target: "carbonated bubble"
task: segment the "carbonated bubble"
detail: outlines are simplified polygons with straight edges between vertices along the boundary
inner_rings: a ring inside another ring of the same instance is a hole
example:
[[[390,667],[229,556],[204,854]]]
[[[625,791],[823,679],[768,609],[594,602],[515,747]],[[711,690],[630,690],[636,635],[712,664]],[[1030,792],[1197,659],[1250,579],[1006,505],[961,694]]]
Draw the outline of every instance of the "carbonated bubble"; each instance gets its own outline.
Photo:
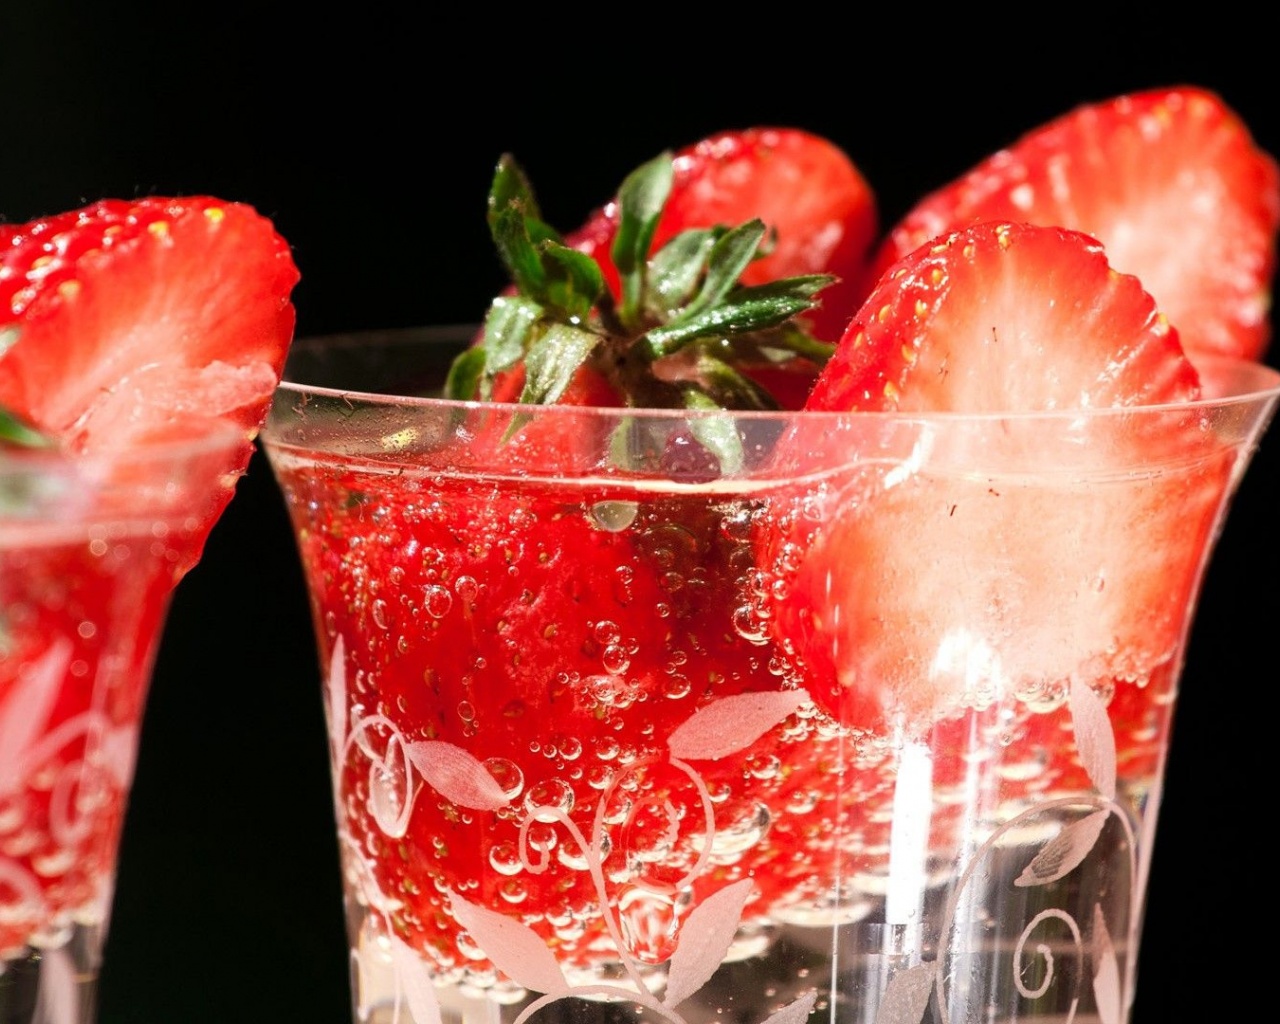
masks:
[[[597,527],[608,532],[619,532],[629,527],[635,519],[638,511],[638,503],[626,501],[603,501],[593,505],[590,510],[590,518]]]
[[[443,587],[436,585],[425,588],[425,607],[428,614],[437,619],[443,618],[451,609],[453,598],[449,591]]]
[[[536,821],[549,822],[558,820],[557,811],[567,814],[572,810],[574,803],[573,789],[563,780],[554,778],[541,781],[531,788],[525,795],[525,808]]]

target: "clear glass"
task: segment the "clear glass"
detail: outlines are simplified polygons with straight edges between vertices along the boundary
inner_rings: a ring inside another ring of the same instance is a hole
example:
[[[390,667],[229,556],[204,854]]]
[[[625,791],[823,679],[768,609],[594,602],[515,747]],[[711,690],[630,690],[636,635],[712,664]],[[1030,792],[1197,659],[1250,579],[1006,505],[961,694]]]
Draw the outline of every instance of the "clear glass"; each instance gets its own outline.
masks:
[[[851,1024],[963,1024],[1015,1020],[1122,1024],[1129,1018],[1152,839],[1185,641],[1205,567],[1233,493],[1280,396],[1280,374],[1256,364],[1205,363],[1206,400],[1174,407],[1029,415],[685,414],[459,404],[430,398],[453,351],[445,331],[411,331],[297,342],[262,439],[289,508],[308,584],[321,663],[351,951],[354,1021],[388,1024],[540,1020],[798,1023],[814,1015]]]
[[[111,904],[120,831],[133,773],[139,729],[156,646],[174,585],[198,559],[205,534],[228,497],[235,477],[227,472],[246,444],[240,431],[230,430],[200,440],[150,446],[106,457],[69,459],[46,453],[0,450],[0,1021],[4,1024],[89,1024],[94,1018],[97,979]]]

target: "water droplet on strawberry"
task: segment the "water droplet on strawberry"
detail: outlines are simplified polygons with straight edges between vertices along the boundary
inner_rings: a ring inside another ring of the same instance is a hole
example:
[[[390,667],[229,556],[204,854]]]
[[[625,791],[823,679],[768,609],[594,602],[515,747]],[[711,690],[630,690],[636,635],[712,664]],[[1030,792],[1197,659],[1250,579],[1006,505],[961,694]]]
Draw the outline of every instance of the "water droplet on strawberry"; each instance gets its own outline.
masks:
[[[507,902],[513,904],[518,904],[522,902],[526,899],[528,894],[524,885],[519,881],[515,879],[508,879],[499,887],[499,891],[503,899]]]
[[[557,820],[557,812],[568,814],[574,806],[574,796],[572,788],[561,779],[552,778],[541,781],[530,789],[525,796],[525,808],[536,821],[549,822]]]
[[[602,662],[607,671],[616,675],[624,674],[630,665],[630,658],[626,649],[621,644],[611,644],[602,652]]]
[[[454,588],[459,597],[464,601],[469,602],[473,601],[478,594],[479,586],[476,580],[472,577],[464,575],[458,577],[454,584]]]
[[[717,829],[712,839],[711,849],[712,855],[718,862],[731,862],[758,843],[768,831],[772,821],[771,813],[766,805],[757,801],[745,801],[727,808],[724,812],[717,812]]]
[[[518,874],[524,867],[517,848],[513,843],[503,842],[497,844],[490,849],[489,856],[489,862],[493,869],[502,875],[509,876]]]
[[[689,694],[691,685],[687,677],[680,675],[673,675],[666,680],[663,685],[663,694],[670,699],[681,699]]]

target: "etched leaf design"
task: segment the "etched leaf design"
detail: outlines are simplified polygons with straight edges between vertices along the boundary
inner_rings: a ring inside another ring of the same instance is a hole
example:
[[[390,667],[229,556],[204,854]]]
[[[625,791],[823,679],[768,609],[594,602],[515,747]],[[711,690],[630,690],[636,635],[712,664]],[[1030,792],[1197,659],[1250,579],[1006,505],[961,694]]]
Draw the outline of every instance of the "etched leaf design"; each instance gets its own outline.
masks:
[[[326,684],[331,748],[331,756],[335,780],[340,777],[341,762],[346,740],[347,708],[345,666],[345,647],[343,638],[339,636],[336,640],[331,654]]]
[[[1094,973],[1093,986],[1100,1024],[1123,1024],[1123,999],[1119,968],[1114,947],[1100,904],[1095,904],[1093,915],[1092,936]]]
[[[553,954],[533,931],[520,921],[471,903],[455,893],[450,896],[450,907],[455,919],[469,934],[472,941],[493,963],[498,969],[518,984],[530,990],[553,995],[567,993],[569,986]]]
[[[816,1001],[817,995],[816,991],[802,996],[769,1016],[762,1024],[802,1024],[812,1012]]]
[[[1077,821],[1069,824],[1041,849],[1015,881],[1015,885],[1023,887],[1047,884],[1062,878],[1082,862],[1096,843],[1110,811],[1096,811]]]
[[[751,879],[744,879],[718,890],[695,907],[681,927],[676,948],[670,960],[664,1004],[673,1007],[699,990],[712,976],[723,961],[742,918],[742,912],[753,885]]]
[[[1095,788],[1108,799],[1114,799],[1116,792],[1116,745],[1113,728],[1104,704],[1088,684],[1078,679],[1073,679],[1070,686],[1069,705],[1080,759]]]
[[[933,963],[921,963],[896,973],[890,981],[882,997],[876,1018],[876,1024],[921,1024],[927,1007],[936,969]]]
[[[717,759],[742,750],[809,700],[808,692],[801,689],[770,692],[740,694],[719,699],[703,707],[673,731],[667,741],[671,755],[681,759]]]
[[[414,1024],[441,1024],[441,1014],[433,980],[425,965],[409,946],[399,939],[392,936],[390,946],[391,958],[398,984],[411,1018]]]
[[[459,746],[442,741],[423,741],[406,745],[409,758],[429,785],[451,802],[459,806],[479,810],[497,810],[508,805],[509,801],[499,784],[479,760]]]
[[[24,774],[23,759],[31,743],[44,730],[51,710],[58,695],[71,655],[71,644],[63,638],[49,648],[31,667],[0,706],[0,796],[16,791],[21,787]]]

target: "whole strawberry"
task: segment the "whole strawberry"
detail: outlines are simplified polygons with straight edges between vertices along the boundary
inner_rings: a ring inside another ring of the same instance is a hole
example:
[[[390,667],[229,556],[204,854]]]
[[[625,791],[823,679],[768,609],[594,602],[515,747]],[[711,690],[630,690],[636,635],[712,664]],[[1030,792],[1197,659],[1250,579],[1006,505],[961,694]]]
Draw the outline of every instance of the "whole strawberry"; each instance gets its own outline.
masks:
[[[489,225],[515,287],[490,309],[482,343],[458,362],[449,386],[450,396],[542,404],[557,402],[661,408],[766,409],[799,404],[831,348],[812,333],[811,321],[833,340],[839,330],[817,318],[831,296],[831,314],[843,321],[847,289],[856,287],[876,219],[869,189],[848,159],[827,141],[797,131],[759,130],[722,135],[676,155],[662,154],[627,177],[615,202],[599,211],[583,228],[565,238],[543,222],[527,179],[508,156],[499,163],[490,197]]]

